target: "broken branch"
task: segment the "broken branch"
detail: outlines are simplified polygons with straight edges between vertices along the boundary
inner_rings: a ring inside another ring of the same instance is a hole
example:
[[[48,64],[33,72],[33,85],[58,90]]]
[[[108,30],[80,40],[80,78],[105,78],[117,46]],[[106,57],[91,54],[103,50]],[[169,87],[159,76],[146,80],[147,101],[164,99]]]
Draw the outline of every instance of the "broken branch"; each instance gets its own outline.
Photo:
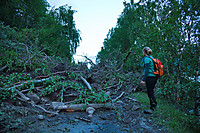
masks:
[[[124,92],[122,92],[118,97],[113,100],[114,103],[116,101],[123,96]]]
[[[122,64],[117,68],[117,72],[118,71],[122,69],[125,62],[131,53],[133,53],[132,49],[134,48],[131,48],[126,56],[123,60]]]
[[[91,120],[84,118],[78,117],[74,117],[77,119],[82,120],[87,122],[91,122]]]
[[[92,90],[92,88],[89,83],[88,83],[86,79],[85,79],[81,76],[82,81],[86,84],[89,90]]]
[[[49,111],[38,105],[33,105],[33,106],[41,109],[46,113],[57,115],[59,113],[57,112],[53,112]]]
[[[30,101],[30,98],[27,97],[22,93],[16,89],[15,92],[16,90],[17,94],[21,96],[23,100],[28,101]]]
[[[11,91],[9,90],[25,85],[23,84],[32,83],[37,83],[45,81],[51,79],[49,78],[45,78],[47,79],[36,80],[32,80],[21,82],[21,84],[17,85],[12,86],[14,87],[7,88],[7,92],[8,91]],[[6,88],[0,88],[0,90],[5,90]],[[10,86],[10,85],[9,84],[9,86]]]
[[[90,64],[94,66],[95,66],[95,65],[91,59],[86,56],[81,56],[87,59],[88,61],[89,59]]]

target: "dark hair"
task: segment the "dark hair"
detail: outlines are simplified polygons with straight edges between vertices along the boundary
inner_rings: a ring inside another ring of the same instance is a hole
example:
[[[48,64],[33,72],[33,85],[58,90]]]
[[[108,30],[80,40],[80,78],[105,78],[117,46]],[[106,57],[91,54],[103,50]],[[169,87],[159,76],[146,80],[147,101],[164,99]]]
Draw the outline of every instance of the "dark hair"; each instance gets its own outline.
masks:
[[[143,51],[148,55],[151,55],[152,53],[152,49],[151,51],[150,47],[145,47],[144,49],[143,47]]]

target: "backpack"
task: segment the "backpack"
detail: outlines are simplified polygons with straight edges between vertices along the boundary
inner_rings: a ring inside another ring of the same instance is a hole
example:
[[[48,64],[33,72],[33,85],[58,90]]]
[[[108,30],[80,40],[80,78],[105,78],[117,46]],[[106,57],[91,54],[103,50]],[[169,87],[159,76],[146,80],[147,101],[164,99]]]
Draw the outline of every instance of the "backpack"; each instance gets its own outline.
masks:
[[[154,74],[157,75],[155,76],[159,78],[160,77],[163,75],[163,66],[161,62],[160,63],[159,59],[154,59],[156,58],[148,57],[153,60],[154,68],[155,71]]]

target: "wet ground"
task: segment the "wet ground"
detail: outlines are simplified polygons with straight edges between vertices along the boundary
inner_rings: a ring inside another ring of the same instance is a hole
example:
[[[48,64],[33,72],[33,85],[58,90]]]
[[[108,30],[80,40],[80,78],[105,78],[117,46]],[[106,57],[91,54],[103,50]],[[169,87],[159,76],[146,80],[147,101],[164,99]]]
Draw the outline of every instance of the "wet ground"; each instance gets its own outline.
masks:
[[[21,106],[13,106],[12,104],[4,103],[2,107],[1,103],[1,119],[0,121],[1,125],[0,132],[27,133],[61,133],[65,132],[74,133],[92,133],[90,132],[99,133],[140,133],[152,133],[167,132],[166,128],[162,127],[155,123],[152,118],[154,114],[144,114],[140,107],[138,103],[135,103],[135,105],[127,105],[123,103],[123,106],[118,107],[117,111],[113,109],[110,110],[101,108],[96,110],[93,115],[91,119],[88,118],[88,114],[84,111],[71,112],[63,111],[59,112],[59,115],[52,116],[40,111],[33,108]],[[39,114],[45,117],[41,120],[38,119]]]

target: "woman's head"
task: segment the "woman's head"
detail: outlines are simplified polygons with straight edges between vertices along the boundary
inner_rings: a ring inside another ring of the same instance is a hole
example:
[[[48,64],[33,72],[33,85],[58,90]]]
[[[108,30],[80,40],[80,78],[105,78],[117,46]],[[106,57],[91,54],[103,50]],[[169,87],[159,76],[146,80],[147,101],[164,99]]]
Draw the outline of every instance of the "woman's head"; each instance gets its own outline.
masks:
[[[152,53],[152,49],[151,51],[150,47],[145,47],[143,50],[143,54],[146,55],[151,55]]]

